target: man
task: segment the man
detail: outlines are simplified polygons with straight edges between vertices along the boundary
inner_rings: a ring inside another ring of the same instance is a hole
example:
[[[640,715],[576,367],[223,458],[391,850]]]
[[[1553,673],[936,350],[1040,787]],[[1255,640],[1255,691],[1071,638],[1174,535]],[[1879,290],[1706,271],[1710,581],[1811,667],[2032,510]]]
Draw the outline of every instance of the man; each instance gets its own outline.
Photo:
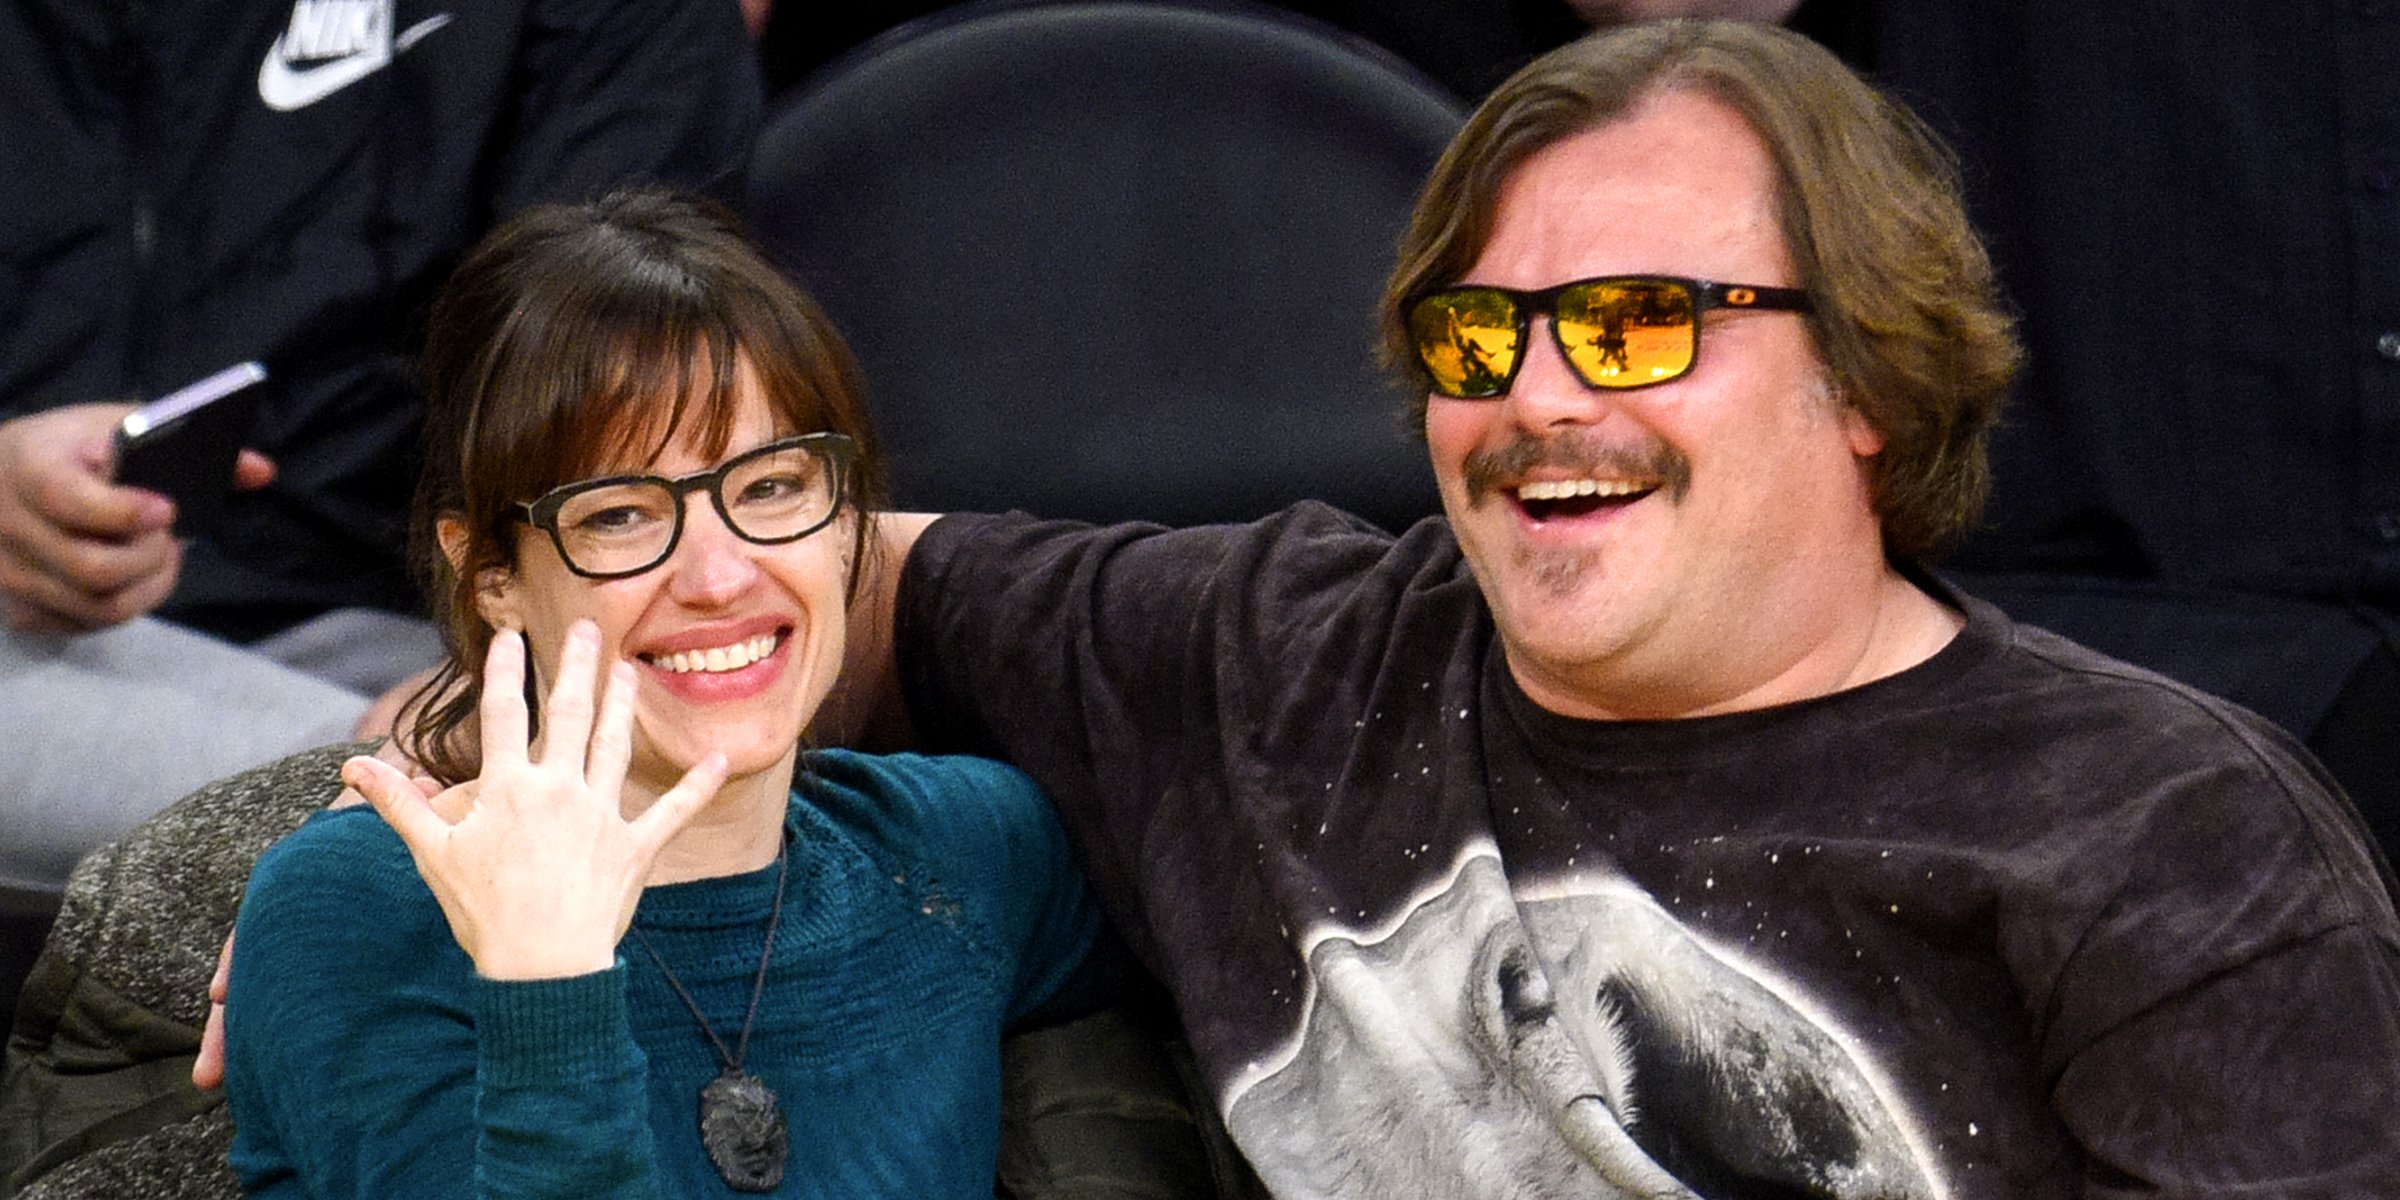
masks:
[[[0,13],[0,101],[10,153],[0,192],[0,524],[0,917],[49,912],[75,859],[202,781],[347,734],[374,695],[440,657],[400,556],[418,413],[406,348],[419,308],[458,254],[508,211],[629,181],[662,179],[736,195],[760,109],[751,50],[730,2],[439,4],[402,0],[245,0],[238,4],[95,5],[39,0]],[[270,368],[225,525],[210,536],[177,539],[167,497],[114,483],[110,433],[131,404],[247,358]],[[18,979],[9,930],[0,927],[0,979]]]
[[[1920,570],[1971,524],[1984,490],[1983,441],[2016,354],[1943,154],[1917,124],[1799,36],[1757,25],[1640,26],[1568,46],[1503,85],[1470,122],[1427,185],[1386,304],[1391,343],[1428,386],[1423,425],[1448,517],[1394,539],[1310,506],[1250,526],[1171,532],[972,516],[893,526],[910,549],[896,592],[896,670],[916,727],[938,742],[1010,757],[1050,788],[1129,941],[1168,988],[1235,1140],[1276,1195],[2372,1196],[2400,1189],[2388,1096],[2400,1078],[2400,940],[2388,880],[2338,793],[2290,739],[2246,712],[2009,621]],[[1589,340],[1622,322],[1626,362]]]

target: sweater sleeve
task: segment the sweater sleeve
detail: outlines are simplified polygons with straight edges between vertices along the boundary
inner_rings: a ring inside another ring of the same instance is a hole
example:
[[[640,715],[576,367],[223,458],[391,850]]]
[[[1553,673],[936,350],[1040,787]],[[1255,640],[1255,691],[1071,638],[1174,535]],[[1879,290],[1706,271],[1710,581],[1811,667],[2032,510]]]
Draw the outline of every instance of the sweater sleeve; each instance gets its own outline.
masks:
[[[983,795],[991,821],[994,873],[990,880],[999,897],[1000,941],[1015,962],[1005,1018],[1013,1025],[1038,1012],[1047,1017],[1078,1015],[1106,1001],[1117,973],[1113,940],[1102,937],[1104,925],[1049,802],[1034,782],[1020,771],[989,760],[959,759],[965,785]]]
[[[505,1197],[644,1198],[660,1196],[644,1086],[646,1066],[627,1029],[622,966],[585,977],[506,984],[477,978],[396,836],[371,812],[361,809],[320,815],[261,859],[240,915],[227,1021],[228,1094],[237,1129],[231,1162],[253,1195],[400,1198]]]

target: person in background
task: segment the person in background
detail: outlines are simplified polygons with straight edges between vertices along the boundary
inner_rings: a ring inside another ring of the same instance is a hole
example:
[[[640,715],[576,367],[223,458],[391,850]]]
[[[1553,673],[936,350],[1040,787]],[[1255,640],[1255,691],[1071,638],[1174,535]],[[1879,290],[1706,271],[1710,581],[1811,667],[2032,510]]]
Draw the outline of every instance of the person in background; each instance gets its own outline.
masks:
[[[348,733],[375,695],[440,657],[399,551],[420,412],[408,350],[423,302],[462,250],[519,207],[642,180],[677,182],[736,198],[761,107],[755,66],[732,0],[443,4],[422,0],[239,0],[235,3],[107,5],[31,0],[0,10],[0,97],[7,168],[0,179],[0,519],[0,915],[0,985],[10,992],[76,858],[203,781]],[[113,484],[110,431],[131,404],[246,358],[270,371],[221,530],[181,541],[165,496]]]

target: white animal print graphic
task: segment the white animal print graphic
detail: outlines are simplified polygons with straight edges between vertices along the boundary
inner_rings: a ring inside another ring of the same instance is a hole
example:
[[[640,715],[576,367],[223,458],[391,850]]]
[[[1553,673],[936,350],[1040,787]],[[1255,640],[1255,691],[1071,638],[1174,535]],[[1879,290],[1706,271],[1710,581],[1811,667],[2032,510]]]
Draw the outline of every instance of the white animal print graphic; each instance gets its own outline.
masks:
[[[1375,932],[1319,931],[1307,953],[1316,994],[1286,1054],[1234,1081],[1224,1102],[1231,1131],[1269,1186],[1282,1197],[1691,1198],[1805,1197],[1935,1200],[1943,1195],[1913,1134],[1844,1039],[1731,956],[1702,942],[1626,880],[1582,877],[1513,893],[1489,849],[1464,858],[1450,880]]]

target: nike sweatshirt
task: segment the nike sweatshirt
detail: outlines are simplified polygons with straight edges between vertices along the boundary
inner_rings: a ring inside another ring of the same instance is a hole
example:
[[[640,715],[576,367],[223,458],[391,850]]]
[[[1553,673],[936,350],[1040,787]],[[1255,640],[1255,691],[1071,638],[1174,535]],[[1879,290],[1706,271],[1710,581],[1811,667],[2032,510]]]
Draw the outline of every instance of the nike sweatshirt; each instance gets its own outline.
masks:
[[[335,606],[417,607],[401,557],[403,517],[414,475],[419,411],[410,362],[424,304],[458,255],[500,218],[532,202],[579,198],[624,182],[676,182],[735,200],[761,108],[756,66],[733,3],[668,0],[12,0],[0,15],[0,247],[0,419],[86,401],[149,398],[240,359],[262,359],[271,372],[250,444],[276,460],[281,474],[269,489],[235,497],[224,533],[189,546],[178,588],[159,615],[240,641],[264,635]]]

